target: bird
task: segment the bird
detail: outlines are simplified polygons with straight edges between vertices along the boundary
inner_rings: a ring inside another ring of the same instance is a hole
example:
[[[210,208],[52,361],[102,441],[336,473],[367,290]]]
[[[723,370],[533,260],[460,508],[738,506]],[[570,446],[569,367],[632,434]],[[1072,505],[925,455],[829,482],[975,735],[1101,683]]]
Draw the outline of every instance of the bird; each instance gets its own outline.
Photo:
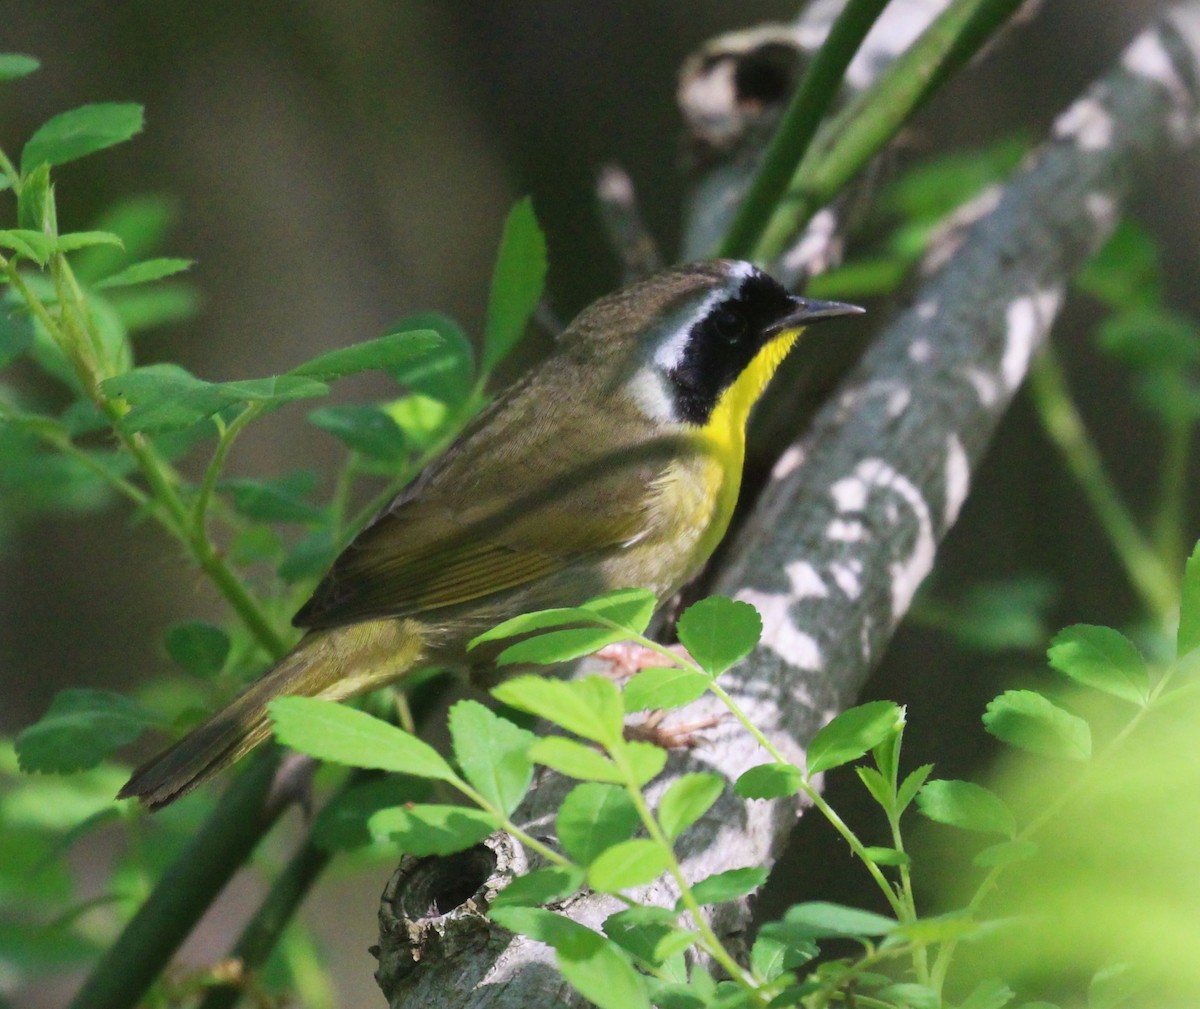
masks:
[[[693,262],[661,271],[594,302],[563,331],[551,352],[473,418],[449,448],[367,524],[340,554],[292,621],[305,632],[292,651],[213,716],[135,770],[117,798],[135,797],[152,810],[167,805],[249,752],[271,735],[267,702],[288,694],[343,701],[429,667],[455,667],[477,672],[490,660],[486,649],[466,650],[473,637],[519,613],[581,603],[608,590],[635,586],[651,591],[662,604],[698,573],[728,528],[739,495],[749,412],[807,325],[864,310],[856,306],[792,295],[770,275],[746,261],[718,259]]]

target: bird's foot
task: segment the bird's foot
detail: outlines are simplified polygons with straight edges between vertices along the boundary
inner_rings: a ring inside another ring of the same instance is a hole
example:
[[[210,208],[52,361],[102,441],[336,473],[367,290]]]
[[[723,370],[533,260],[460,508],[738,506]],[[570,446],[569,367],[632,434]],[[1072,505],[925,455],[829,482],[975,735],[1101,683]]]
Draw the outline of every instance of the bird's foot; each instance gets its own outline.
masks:
[[[664,666],[668,663],[667,658],[660,652],[632,641],[621,641],[606,646],[594,653],[593,657],[609,665],[607,673],[613,680],[624,680],[645,669]],[[685,648],[679,643],[667,647],[669,651],[686,661],[691,661],[690,656]]]
[[[649,742],[668,750],[695,748],[704,740],[697,733],[720,724],[721,716],[712,716],[686,724],[663,726],[662,722],[666,715],[665,710],[655,710],[643,722],[625,727],[624,736],[627,741],[640,741]]]

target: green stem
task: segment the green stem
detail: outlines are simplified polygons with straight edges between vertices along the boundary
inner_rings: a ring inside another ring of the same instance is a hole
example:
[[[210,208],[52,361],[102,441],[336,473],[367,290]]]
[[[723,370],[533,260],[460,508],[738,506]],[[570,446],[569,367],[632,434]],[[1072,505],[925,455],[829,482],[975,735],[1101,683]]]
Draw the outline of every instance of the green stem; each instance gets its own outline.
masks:
[[[846,69],[865,36],[887,5],[888,0],[849,0],[834,23],[827,38],[814,57],[800,84],[796,89],[765,152],[759,169],[717,253],[721,257],[743,259],[749,256],[789,185],[811,142],[822,119],[835,98]]]
[[[4,151],[0,149],[0,171],[11,181],[13,190],[19,195],[20,189],[21,178],[19,173]]]
[[[668,870],[680,892],[680,901],[690,914],[701,937],[706,950],[731,978],[753,994],[756,1004],[765,1005],[765,1001],[758,992],[755,980],[743,970],[712,929],[700,904],[696,901],[669,839],[665,835],[647,804],[638,781],[621,747],[608,751],[625,777],[626,788],[650,837],[668,856]]]
[[[821,129],[793,178],[786,197],[780,202],[753,253],[756,261],[769,261],[781,255],[794,235],[816,211],[827,203],[894,138],[906,121],[925,103],[945,80],[965,63],[1016,10],[1023,0],[955,0],[933,21],[912,46],[891,63],[876,80]]]
[[[223,470],[230,450],[237,437],[247,425],[261,415],[264,405],[260,402],[247,405],[227,427],[222,427],[219,422],[219,440],[204,474],[194,505],[191,521],[192,535],[198,539],[206,537],[206,520],[209,506],[212,500],[217,482]]]
[[[1142,533],[1105,470],[1101,455],[1092,440],[1072,398],[1060,363],[1052,346],[1047,346],[1030,368],[1029,387],[1043,427],[1060,452],[1096,515],[1131,583],[1148,612],[1161,624],[1170,623],[1177,609],[1179,600],[1175,580],[1152,545]]]
[[[234,781],[211,816],[156,885],[152,893],[97,964],[68,1009],[129,1009],[139,1002],[221,888],[248,859],[260,839],[286,804],[276,804],[272,812],[264,812],[264,802],[273,780],[280,753],[277,747],[270,747],[256,755],[249,768]]]
[[[1188,473],[1192,442],[1192,423],[1190,419],[1171,420],[1168,425],[1160,478],[1159,509],[1154,523],[1156,548],[1162,565],[1169,570],[1181,570],[1188,554],[1185,539],[1186,509],[1188,501]],[[1185,393],[1181,390],[1180,399]]]

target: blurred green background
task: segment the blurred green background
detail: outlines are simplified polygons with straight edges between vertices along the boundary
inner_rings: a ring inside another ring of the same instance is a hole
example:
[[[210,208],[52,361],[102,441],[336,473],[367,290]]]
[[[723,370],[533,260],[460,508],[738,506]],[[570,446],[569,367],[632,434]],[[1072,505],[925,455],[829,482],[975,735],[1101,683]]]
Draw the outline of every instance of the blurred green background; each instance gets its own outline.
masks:
[[[60,218],[72,228],[86,226],[113,200],[143,192],[169,194],[179,212],[165,253],[196,258],[191,276],[205,299],[197,319],[142,339],[143,360],[174,359],[207,379],[271,374],[326,348],[373,337],[410,312],[437,308],[478,333],[502,217],[516,196],[530,193],[549,240],[551,306],[563,320],[618,281],[617,263],[605,244],[591,197],[598,166],[614,160],[631,172],[649,225],[669,254],[679,233],[682,147],[674,101],[675,72],[688,52],[717,32],[794,14],[796,4],[780,2],[414,3],[350,0],[258,4],[7,0],[2,48],[39,56],[43,70],[0,92],[0,142],[10,152],[53,113],[94,100],[138,101],[147,105],[147,131],[135,141],[57,172]],[[0,542],[0,731],[10,733],[37,717],[62,685],[125,688],[161,668],[160,631],[173,620],[218,612],[216,602],[163,536],[115,511],[39,522]],[[1018,402],[999,435],[935,572],[938,598],[954,599],[970,584],[1034,571],[1061,586],[1050,624],[1119,622],[1132,611],[1131,596],[1091,517],[1023,403]],[[1019,129],[1036,138],[1161,5],[1150,0],[1096,0],[1052,3],[931,103],[909,133],[900,161],[982,144]],[[904,627],[869,689],[909,705],[912,760],[937,760],[941,776],[962,775],[982,756],[978,715],[986,698],[1041,664],[1036,653],[980,658],[930,629]],[[1083,408],[1134,507],[1156,460],[1144,450],[1152,422],[1134,410],[1120,369],[1088,347],[1094,309],[1075,299],[1056,331]],[[371,978],[375,901],[390,869],[322,881],[305,914],[334,958],[340,1005],[382,1005]],[[1170,304],[1196,315],[1198,165],[1194,156],[1159,166],[1135,203],[1136,215],[1163,244]],[[232,471],[268,475],[303,465],[330,471],[342,449],[285,410],[261,423],[237,449]],[[249,883],[235,888],[187,947],[195,962],[219,955],[256,892]],[[829,873],[828,859],[789,861],[788,888],[814,898],[854,899]],[[29,1006],[59,1004],[72,980],[30,994]],[[525,345],[524,362],[538,354],[540,334]],[[365,379],[340,395],[370,395]],[[885,323],[890,307],[880,304],[870,324]],[[800,851],[825,841],[817,834],[797,845]]]

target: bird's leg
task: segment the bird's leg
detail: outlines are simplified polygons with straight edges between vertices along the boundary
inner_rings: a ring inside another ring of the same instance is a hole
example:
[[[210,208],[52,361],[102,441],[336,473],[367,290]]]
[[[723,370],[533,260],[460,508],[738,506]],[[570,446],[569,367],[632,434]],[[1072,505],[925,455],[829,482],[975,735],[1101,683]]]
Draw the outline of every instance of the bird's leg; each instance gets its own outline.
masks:
[[[624,736],[627,741],[640,741],[649,742],[668,750],[694,748],[704,740],[695,734],[719,724],[722,716],[713,716],[693,722],[678,725],[666,726],[661,725],[667,713],[662,708],[651,712],[643,722],[625,727]]]

